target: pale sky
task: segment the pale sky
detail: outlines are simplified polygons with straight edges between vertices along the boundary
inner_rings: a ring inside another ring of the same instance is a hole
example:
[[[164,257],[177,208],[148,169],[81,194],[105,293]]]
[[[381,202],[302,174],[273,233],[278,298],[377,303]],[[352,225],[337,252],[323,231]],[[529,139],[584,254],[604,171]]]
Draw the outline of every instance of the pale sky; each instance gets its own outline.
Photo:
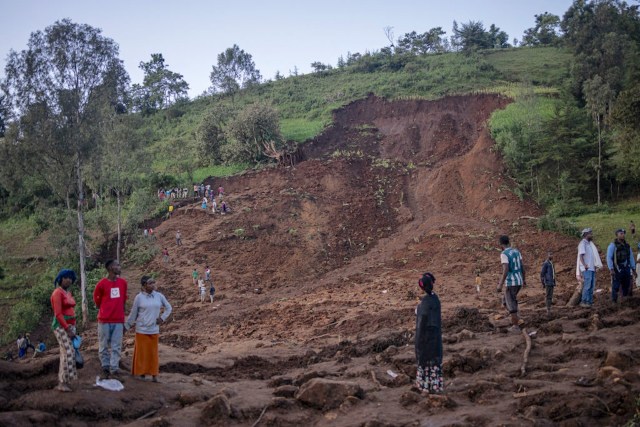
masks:
[[[121,0],[0,0],[2,19],[0,26],[0,76],[4,78],[4,67],[9,49],[20,50],[25,49],[31,31],[41,30],[63,18],[101,28],[104,35],[116,41],[120,47],[120,55],[133,83],[141,83],[143,75],[138,67],[139,61],[149,61],[151,53],[162,53],[170,70],[183,74],[190,87],[189,95],[194,98],[210,86],[209,74],[218,54],[235,43],[251,55],[264,78],[272,78],[278,70],[286,76],[296,65],[301,72],[310,72],[310,62],[318,61],[335,65],[338,57],[347,53],[377,50],[388,44],[383,28],[393,26],[396,37],[411,31],[423,32],[440,25],[450,35],[453,22],[482,21],[487,29],[492,22],[508,33],[510,43],[515,38],[520,40],[525,29],[534,26],[534,15],[547,11],[562,16],[571,4],[571,0],[327,0],[261,0],[225,1],[185,0],[181,1]]]

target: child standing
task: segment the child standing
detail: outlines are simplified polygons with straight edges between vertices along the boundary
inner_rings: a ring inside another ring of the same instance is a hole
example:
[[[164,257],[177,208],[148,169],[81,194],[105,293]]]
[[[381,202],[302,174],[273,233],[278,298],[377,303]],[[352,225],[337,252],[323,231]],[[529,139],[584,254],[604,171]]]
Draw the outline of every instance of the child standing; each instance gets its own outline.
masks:
[[[540,276],[543,288],[546,294],[546,306],[547,314],[550,315],[553,295],[553,291],[555,286],[555,269],[553,263],[553,254],[549,250],[547,258],[544,262],[541,271]]]

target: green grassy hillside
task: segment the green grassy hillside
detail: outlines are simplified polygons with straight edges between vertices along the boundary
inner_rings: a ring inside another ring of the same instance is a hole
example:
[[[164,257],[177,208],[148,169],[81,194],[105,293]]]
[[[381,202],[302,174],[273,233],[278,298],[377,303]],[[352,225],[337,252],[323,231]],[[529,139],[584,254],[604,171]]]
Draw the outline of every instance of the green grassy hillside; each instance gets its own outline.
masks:
[[[234,98],[217,95],[201,97],[187,103],[176,105],[167,110],[145,118],[146,134],[150,144],[150,155],[154,157],[153,168],[156,172],[172,174],[172,147],[195,144],[195,130],[208,109],[216,103],[232,105],[238,108],[260,101],[270,101],[280,113],[282,134],[286,139],[300,142],[318,135],[331,120],[331,111],[370,93],[390,99],[411,98],[435,99],[447,95],[480,92],[497,92],[514,97],[525,87],[532,88],[538,94],[553,94],[567,75],[570,54],[563,49],[548,47],[544,48],[520,48],[486,51],[471,55],[451,53],[397,59],[362,61],[348,67],[272,81],[243,91]],[[198,177],[204,173],[200,169]]]

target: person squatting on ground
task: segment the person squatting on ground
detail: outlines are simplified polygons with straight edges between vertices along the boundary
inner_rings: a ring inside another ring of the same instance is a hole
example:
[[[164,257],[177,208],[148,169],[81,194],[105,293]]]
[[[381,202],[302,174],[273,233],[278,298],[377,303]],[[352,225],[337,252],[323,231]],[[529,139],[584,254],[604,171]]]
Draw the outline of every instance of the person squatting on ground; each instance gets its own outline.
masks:
[[[70,291],[70,287],[76,280],[76,275],[73,270],[63,269],[58,274],[54,282],[55,288],[51,295],[50,300],[54,315],[51,327],[60,347],[60,360],[57,390],[63,392],[71,392],[70,381],[78,379],[75,360],[75,351],[71,340],[76,336],[75,300]]]
[[[589,228],[582,229],[582,239],[578,247],[578,264],[577,268],[583,283],[580,307],[589,308],[593,305],[593,296],[596,280],[596,270],[602,267],[602,263],[596,247],[593,241],[593,230]]]
[[[526,287],[525,271],[520,252],[516,249],[511,247],[509,237],[505,235],[499,237],[499,242],[502,249],[501,257],[502,275],[497,288],[497,292],[501,293],[503,285],[507,285],[503,297],[503,304],[510,314],[512,325],[511,330],[518,333],[520,330],[519,324],[517,295],[523,287]]]
[[[125,305],[127,297],[127,281],[119,277],[121,270],[118,260],[108,260],[104,265],[109,275],[97,283],[93,296],[94,302],[99,309],[98,316],[99,355],[102,369],[102,377],[121,379],[119,375],[119,365],[125,317]]]
[[[546,300],[546,310],[548,315],[552,314],[551,313],[552,301],[553,297],[553,293],[556,283],[556,279],[555,268],[553,264],[553,253],[549,250],[547,257],[542,266],[540,277],[543,289],[545,290]]]
[[[616,232],[616,238],[613,242],[609,244],[607,251],[607,265],[610,271],[612,286],[611,298],[614,303],[618,302],[618,295],[621,290],[622,297],[631,296],[633,288],[632,281],[636,275],[635,266],[635,261],[632,249],[625,239],[625,229],[618,229]]]
[[[436,280],[432,273],[424,273],[418,283],[420,288],[424,291],[425,295],[416,309],[416,320],[415,349],[417,364],[416,386],[423,392],[430,393],[440,393],[444,391],[444,383],[442,373],[442,364],[443,352],[441,322],[441,306],[438,296],[432,291]]]
[[[152,381],[157,382],[157,377],[159,373],[159,354],[158,350],[159,334],[159,325],[164,324],[172,312],[172,307],[162,293],[156,291],[155,280],[149,276],[142,276],[141,281],[142,291],[135,297],[131,311],[125,324],[127,331],[135,324],[135,341],[131,371],[132,375],[144,379],[148,375],[152,375]]]

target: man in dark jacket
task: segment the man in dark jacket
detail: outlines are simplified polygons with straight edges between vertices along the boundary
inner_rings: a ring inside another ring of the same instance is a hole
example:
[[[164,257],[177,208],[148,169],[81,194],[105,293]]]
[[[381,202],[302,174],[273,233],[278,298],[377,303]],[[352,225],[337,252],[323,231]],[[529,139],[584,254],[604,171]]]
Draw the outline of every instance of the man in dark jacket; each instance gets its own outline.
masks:
[[[550,315],[551,314],[551,310],[553,295],[554,288],[556,284],[555,279],[555,269],[553,263],[553,253],[549,250],[547,258],[543,263],[540,275],[542,286],[545,291],[546,295],[546,304],[547,314]]]

